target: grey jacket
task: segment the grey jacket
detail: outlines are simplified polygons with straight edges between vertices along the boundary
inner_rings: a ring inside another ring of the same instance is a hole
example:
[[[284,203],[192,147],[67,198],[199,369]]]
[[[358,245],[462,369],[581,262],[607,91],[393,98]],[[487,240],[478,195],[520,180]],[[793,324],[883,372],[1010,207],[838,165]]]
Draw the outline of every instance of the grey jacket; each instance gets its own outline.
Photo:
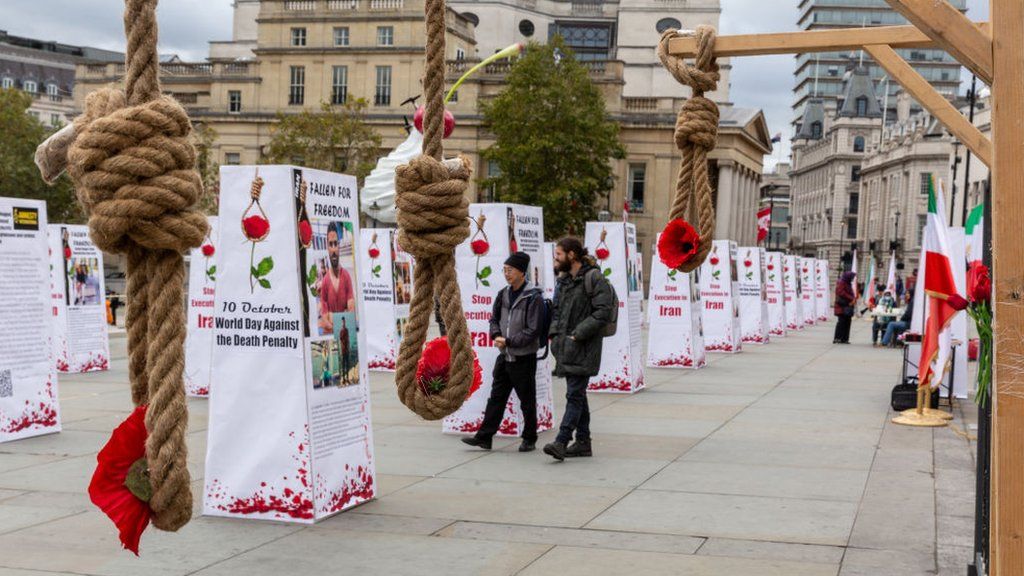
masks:
[[[539,337],[544,311],[541,290],[526,282],[519,297],[514,303],[510,303],[510,289],[507,285],[498,294],[493,305],[490,323],[490,334],[492,338],[503,336],[506,340],[505,352],[507,359],[512,360],[517,356],[535,355],[540,347]]]

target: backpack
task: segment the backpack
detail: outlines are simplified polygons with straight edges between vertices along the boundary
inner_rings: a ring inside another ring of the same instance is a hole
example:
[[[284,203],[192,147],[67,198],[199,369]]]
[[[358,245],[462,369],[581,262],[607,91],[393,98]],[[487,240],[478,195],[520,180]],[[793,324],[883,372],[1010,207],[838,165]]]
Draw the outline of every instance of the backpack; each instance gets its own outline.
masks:
[[[599,280],[607,283],[612,295],[612,311],[610,321],[604,325],[599,333],[600,337],[607,337],[615,335],[617,331],[617,325],[619,306],[619,299],[613,285],[607,280],[599,269],[595,269],[587,272],[584,278],[584,284],[587,295],[592,300],[596,286],[595,283]]]
[[[550,345],[550,329],[552,321],[554,309],[554,305],[552,299],[544,298],[541,295],[541,304],[543,307],[541,323],[538,335],[540,343],[543,345],[544,351],[542,355],[538,358],[539,361],[548,357]]]

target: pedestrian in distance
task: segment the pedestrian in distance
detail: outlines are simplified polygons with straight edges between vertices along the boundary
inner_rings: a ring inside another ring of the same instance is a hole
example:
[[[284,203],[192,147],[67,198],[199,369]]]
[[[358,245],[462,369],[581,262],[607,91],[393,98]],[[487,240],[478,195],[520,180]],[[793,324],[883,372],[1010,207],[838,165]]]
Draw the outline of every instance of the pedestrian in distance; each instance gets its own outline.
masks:
[[[873,319],[872,326],[872,343],[873,347],[879,346],[879,340],[890,322],[896,319],[894,315],[876,314]],[[892,310],[896,306],[896,302],[891,292],[887,290],[880,299],[876,310],[888,312]]]
[[[853,288],[856,273],[848,271],[843,273],[836,285],[834,303],[834,312],[837,317],[837,323],[834,334],[834,343],[848,344],[849,340],[852,318],[854,312],[855,294]]]
[[[600,369],[604,329],[616,318],[617,299],[613,289],[579,239],[567,236],[556,244],[554,258],[558,274],[550,330],[551,338],[551,351],[556,360],[555,375],[566,377],[566,408],[556,440],[544,446],[545,453],[560,461],[568,457],[588,457],[592,455],[590,416],[587,393],[590,378],[597,375]]]
[[[530,264],[530,256],[523,252],[515,252],[505,261],[503,271],[508,285],[500,290],[494,301],[490,323],[490,336],[501,352],[496,361],[492,374],[492,386],[485,410],[483,423],[474,436],[461,439],[466,444],[489,450],[492,445],[492,439],[499,429],[510,394],[514,390],[519,400],[524,422],[519,452],[530,452],[536,448],[537,431],[536,375],[542,325],[546,313],[542,291],[526,279]]]
[[[897,338],[909,329],[913,317],[914,301],[912,295],[908,300],[903,314],[899,320],[895,320],[889,323],[882,338],[882,346],[894,346]]]

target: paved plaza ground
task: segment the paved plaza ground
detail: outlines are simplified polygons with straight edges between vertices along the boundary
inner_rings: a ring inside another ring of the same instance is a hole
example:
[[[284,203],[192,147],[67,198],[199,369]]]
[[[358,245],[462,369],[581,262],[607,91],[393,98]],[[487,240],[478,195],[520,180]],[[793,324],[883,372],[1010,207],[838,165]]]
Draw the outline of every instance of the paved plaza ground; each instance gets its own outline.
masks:
[[[112,524],[88,502],[86,491],[97,451],[130,408],[123,337],[112,339],[112,371],[60,378],[63,433],[0,445],[0,575],[13,576],[52,574],[125,575],[323,575],[327,574],[446,575],[521,574],[525,575],[674,574],[741,576],[964,575],[973,542],[974,458],[964,414],[973,422],[973,404],[961,402],[953,428],[908,429],[889,424],[888,399],[899,369],[900,353],[869,346],[869,324],[856,322],[852,346],[831,345],[831,322],[734,356],[713,355],[710,366],[701,371],[647,370],[647,389],[633,396],[591,394],[595,458],[557,464],[539,451],[520,455],[513,439],[498,440],[492,453],[471,449],[408,412],[396,399],[390,374],[375,373],[370,380],[380,499],[312,526],[199,517],[175,535],[150,529],[143,537],[141,559],[121,550]],[[192,399],[189,460],[197,494],[201,493],[207,422],[207,401]],[[565,382],[555,380],[556,402],[560,413]]]

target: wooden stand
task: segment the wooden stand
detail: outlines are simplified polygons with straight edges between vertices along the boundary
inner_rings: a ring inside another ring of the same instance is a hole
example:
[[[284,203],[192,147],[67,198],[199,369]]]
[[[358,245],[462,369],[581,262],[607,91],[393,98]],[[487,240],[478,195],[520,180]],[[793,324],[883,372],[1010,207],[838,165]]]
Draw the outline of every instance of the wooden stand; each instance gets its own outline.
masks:
[[[926,387],[919,387],[917,391],[917,404],[916,408],[903,411],[900,415],[893,418],[892,422],[897,424],[918,427],[942,427],[946,426],[948,421],[952,419],[952,415],[941,410],[937,410],[926,406],[929,399],[931,390]]]

